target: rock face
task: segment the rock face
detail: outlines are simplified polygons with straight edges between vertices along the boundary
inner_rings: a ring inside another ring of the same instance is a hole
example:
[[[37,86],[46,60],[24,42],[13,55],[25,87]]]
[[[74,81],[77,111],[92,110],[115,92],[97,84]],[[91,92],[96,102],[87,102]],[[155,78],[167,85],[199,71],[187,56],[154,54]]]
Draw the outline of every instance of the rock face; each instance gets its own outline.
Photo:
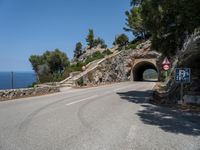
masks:
[[[99,84],[104,83],[117,82],[124,81],[128,80],[127,72],[131,69],[130,68],[126,68],[126,63],[121,55],[120,55],[113,57],[105,60],[105,61],[98,65],[98,67],[94,70],[93,70],[87,74],[83,77],[84,81],[84,83],[91,84]]]
[[[159,53],[150,50],[151,42],[149,41],[147,41],[137,46],[139,47],[135,48],[137,49],[124,50],[122,51],[118,54],[107,58],[99,64],[98,65],[94,70],[92,70],[82,77],[81,80],[83,80],[84,84],[89,85],[95,85],[108,83],[115,82],[127,81],[130,80],[131,74],[132,65],[134,64],[134,59],[143,58],[157,58],[161,55]]]
[[[58,87],[37,87],[35,88],[28,88],[20,89],[4,90],[0,90],[0,101],[8,100],[17,98],[24,97],[34,96],[47,94],[52,93],[58,92],[60,91]]]
[[[185,103],[200,104],[199,100],[200,90],[200,72],[199,68],[200,62],[199,64],[200,52],[200,30],[197,30],[191,35],[186,38],[184,43],[182,49],[179,50],[174,57],[173,64],[172,62],[171,69],[171,73],[173,77],[173,71],[177,68],[190,68],[191,70],[191,82],[186,84],[184,84],[184,97]],[[169,78],[166,82],[164,82],[162,86],[166,88],[163,89],[159,86],[154,93],[154,94],[153,98],[154,102],[171,103],[177,103],[180,98],[180,93],[179,95],[180,89],[178,88],[180,88],[179,84],[176,83],[173,78]]]

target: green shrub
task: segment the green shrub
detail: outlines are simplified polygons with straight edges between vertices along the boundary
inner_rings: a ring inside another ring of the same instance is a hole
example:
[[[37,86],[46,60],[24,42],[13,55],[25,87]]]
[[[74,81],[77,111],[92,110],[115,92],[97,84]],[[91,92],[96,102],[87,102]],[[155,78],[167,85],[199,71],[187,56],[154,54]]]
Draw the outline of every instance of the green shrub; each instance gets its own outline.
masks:
[[[136,49],[137,45],[137,43],[133,44],[128,44],[125,48],[125,50],[132,49]]]
[[[95,59],[99,59],[104,58],[104,55],[100,52],[98,51],[94,53],[93,52],[92,57]]]
[[[98,51],[94,53],[90,56],[89,55],[85,61],[85,64],[87,64],[95,60],[101,59],[105,57],[104,56],[101,52]]]
[[[39,76],[40,82],[38,83],[56,82],[59,82],[63,80],[67,77],[69,76],[66,76],[65,72],[62,73],[55,73],[51,74],[41,75]]]
[[[83,86],[84,85],[84,81],[82,76],[77,82],[77,83],[79,86]]]
[[[101,53],[104,55],[104,56],[113,54],[113,52],[112,52],[108,49],[107,49]]]

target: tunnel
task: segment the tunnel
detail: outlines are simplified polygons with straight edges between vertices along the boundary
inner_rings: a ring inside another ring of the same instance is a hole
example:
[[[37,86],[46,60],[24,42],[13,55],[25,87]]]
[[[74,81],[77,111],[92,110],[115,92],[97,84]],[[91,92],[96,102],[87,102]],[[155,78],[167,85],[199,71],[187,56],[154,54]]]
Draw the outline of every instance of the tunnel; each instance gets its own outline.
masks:
[[[133,79],[133,81],[144,81],[143,75],[146,70],[150,69],[155,70],[158,75],[158,72],[157,67],[152,63],[147,61],[143,61],[138,63],[133,67],[132,71]]]

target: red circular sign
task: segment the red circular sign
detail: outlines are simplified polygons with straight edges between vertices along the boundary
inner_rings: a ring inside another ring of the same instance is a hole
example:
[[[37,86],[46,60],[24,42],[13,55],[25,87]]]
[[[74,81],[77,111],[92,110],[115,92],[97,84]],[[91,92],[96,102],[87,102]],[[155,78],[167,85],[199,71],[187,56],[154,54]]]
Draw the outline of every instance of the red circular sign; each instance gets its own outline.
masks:
[[[168,64],[164,64],[166,65],[163,65],[163,69],[167,71],[168,69],[169,71],[170,66]]]

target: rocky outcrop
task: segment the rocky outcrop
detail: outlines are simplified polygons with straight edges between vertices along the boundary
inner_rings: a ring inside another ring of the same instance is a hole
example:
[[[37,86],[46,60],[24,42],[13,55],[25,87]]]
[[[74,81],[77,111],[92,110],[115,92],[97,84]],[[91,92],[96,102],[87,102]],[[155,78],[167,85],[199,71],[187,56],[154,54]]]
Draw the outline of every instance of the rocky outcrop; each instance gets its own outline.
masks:
[[[90,71],[81,78],[82,81],[83,79],[84,84],[89,85],[95,85],[108,83],[115,82],[127,81],[130,80],[131,76],[131,71],[133,63],[134,65],[134,61],[135,59],[144,58],[157,58],[161,55],[159,53],[150,50],[151,42],[149,41],[147,41],[143,43],[139,45],[138,45],[136,49],[124,50],[117,54],[106,58],[100,63],[98,65],[96,68]]]
[[[178,51],[174,57],[173,63],[172,63],[170,72],[171,76],[164,82],[155,90],[153,99],[156,103],[159,102],[159,104],[162,100],[162,103],[177,103],[177,102],[180,98],[180,93],[179,95],[180,89],[180,84],[179,84],[174,81],[173,74],[175,68],[190,68],[192,72],[191,75],[191,82],[187,84],[184,84],[184,95],[186,95],[184,99],[186,103],[194,103],[199,104],[199,100],[198,101],[197,98],[199,99],[200,92],[200,73],[199,68],[200,62],[199,64],[200,50],[200,30],[197,30],[191,35],[186,39],[181,50]]]
[[[48,94],[58,92],[60,91],[58,87],[38,87],[34,88],[28,88],[18,89],[4,90],[0,90],[0,101],[3,101],[13,99],[24,97],[34,96]]]
[[[123,54],[118,54],[120,55],[106,59],[101,63],[93,70],[92,70],[85,75],[83,76],[83,80],[85,84],[91,84],[93,85],[107,83],[114,82],[127,81],[129,76],[129,75],[126,74],[130,71],[130,69],[127,65],[126,67],[127,62],[123,60],[127,59],[122,57]]]

